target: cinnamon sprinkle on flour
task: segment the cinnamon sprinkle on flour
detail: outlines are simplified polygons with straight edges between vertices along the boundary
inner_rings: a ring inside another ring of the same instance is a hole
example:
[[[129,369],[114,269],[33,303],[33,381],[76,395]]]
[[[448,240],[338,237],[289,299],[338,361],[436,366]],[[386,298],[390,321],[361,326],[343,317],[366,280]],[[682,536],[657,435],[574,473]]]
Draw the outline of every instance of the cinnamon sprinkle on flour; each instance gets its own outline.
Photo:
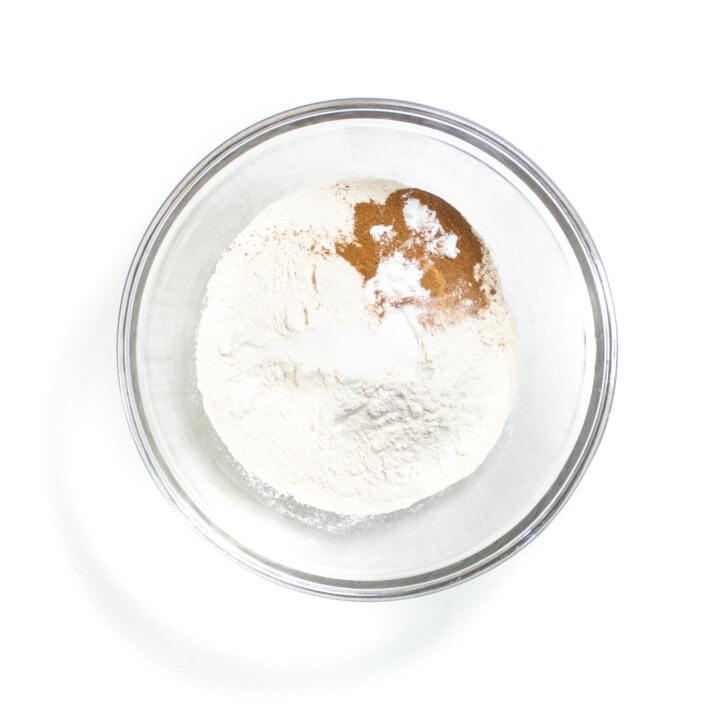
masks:
[[[417,304],[441,316],[450,313],[457,318],[476,314],[487,307],[491,299],[497,292],[497,276],[485,245],[466,220],[453,206],[434,194],[417,188],[401,188],[391,193],[383,203],[372,201],[356,203],[354,207],[353,237],[340,240],[336,245],[336,252],[358,271],[369,289],[368,296],[383,314],[388,305],[396,307],[408,304]],[[391,272],[402,267],[406,272],[415,270],[419,286],[413,292],[383,292],[375,281],[387,269]],[[435,320],[429,311],[422,316],[424,322],[432,324]]]

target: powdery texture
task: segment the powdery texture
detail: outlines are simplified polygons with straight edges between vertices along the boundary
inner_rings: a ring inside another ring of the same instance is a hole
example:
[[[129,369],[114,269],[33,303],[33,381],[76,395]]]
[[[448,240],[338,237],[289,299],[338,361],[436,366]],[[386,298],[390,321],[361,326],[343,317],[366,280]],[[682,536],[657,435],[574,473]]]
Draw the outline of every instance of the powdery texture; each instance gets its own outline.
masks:
[[[422,324],[417,306],[405,304],[378,314],[369,299],[379,290],[422,297],[415,266],[396,258],[367,284],[357,270],[335,252],[336,244],[353,236],[353,207],[357,202],[382,201],[400,185],[389,181],[362,179],[317,188],[280,200],[261,213],[226,251],[208,285],[206,302],[197,337],[197,377],[206,413],[231,454],[252,476],[302,503],[340,514],[361,516],[403,509],[474,472],[497,440],[507,419],[514,394],[517,367],[512,319],[499,292],[482,314],[440,326]],[[439,250],[452,256],[456,248],[440,229],[433,228]],[[423,222],[421,207],[409,209]]]

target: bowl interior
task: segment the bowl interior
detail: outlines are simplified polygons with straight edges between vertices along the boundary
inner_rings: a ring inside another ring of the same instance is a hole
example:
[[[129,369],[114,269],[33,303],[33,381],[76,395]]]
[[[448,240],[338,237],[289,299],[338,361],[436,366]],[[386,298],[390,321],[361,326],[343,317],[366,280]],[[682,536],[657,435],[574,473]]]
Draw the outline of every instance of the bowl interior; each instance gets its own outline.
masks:
[[[527,532],[571,482],[597,400],[599,367],[605,361],[598,347],[598,300],[588,251],[571,233],[560,212],[531,175],[499,155],[491,142],[403,117],[325,117],[289,125],[237,141],[196,173],[158,217],[137,270],[129,308],[128,358],[132,411],[145,458],[164,492],[207,536],[245,564],[292,584],[311,588],[316,584],[345,591],[402,586],[421,578],[438,578],[486,563]],[[194,346],[206,285],[223,251],[256,214],[270,202],[309,185],[361,176],[388,178],[438,194],[460,210],[485,240],[496,262],[517,326],[521,367],[516,400],[502,436],[486,461],[471,475],[440,494],[406,510],[357,523],[299,506],[252,482],[224,448],[205,415],[195,380]]]

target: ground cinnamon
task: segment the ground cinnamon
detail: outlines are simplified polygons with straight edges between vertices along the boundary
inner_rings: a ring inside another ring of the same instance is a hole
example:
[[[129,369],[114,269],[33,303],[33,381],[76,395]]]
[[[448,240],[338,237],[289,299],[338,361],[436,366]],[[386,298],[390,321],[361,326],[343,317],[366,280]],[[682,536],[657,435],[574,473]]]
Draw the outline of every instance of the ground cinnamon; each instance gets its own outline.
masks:
[[[415,188],[402,188],[391,193],[383,204],[374,201],[357,203],[354,207],[354,236],[338,243],[335,250],[359,272],[366,282],[375,276],[381,262],[399,251],[407,260],[417,262],[423,273],[420,285],[430,293],[427,311],[448,311],[465,316],[477,313],[487,307],[492,296],[497,293],[497,280],[486,246],[467,221],[453,206],[434,194]],[[443,233],[455,235],[457,253],[442,254],[433,243],[432,233],[409,228],[405,216],[405,207],[408,200],[415,200],[435,214]],[[385,299],[379,298],[379,304],[383,305]]]

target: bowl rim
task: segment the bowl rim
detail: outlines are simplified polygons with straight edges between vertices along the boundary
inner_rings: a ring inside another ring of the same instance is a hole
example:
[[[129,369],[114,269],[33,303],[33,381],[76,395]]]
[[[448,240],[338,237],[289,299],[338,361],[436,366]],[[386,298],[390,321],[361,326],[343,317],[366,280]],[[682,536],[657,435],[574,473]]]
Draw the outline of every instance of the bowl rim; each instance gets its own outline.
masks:
[[[425,594],[456,585],[493,568],[522,549],[544,529],[569,499],[593,458],[605,430],[613,400],[617,370],[617,331],[614,307],[606,273],[594,243],[582,220],[563,194],[538,166],[506,140],[475,122],[449,112],[413,102],[371,98],[347,98],[306,104],[268,117],[229,138],[198,163],[171,192],[151,221],[134,255],[124,285],[118,317],[116,350],[118,377],[125,415],[135,444],[155,484],[170,503],[202,536],[249,570],[278,583],[321,596],[360,600],[394,599]],[[433,571],[391,580],[352,581],[309,574],[277,563],[242,546],[202,513],[172,474],[155,443],[142,408],[135,354],[137,319],[148,272],[170,226],[199,187],[233,159],[266,140],[302,126],[343,119],[361,118],[399,121],[429,127],[478,147],[510,170],[544,203],[570,244],[584,276],[594,318],[596,346],[595,369],[588,410],[572,451],[549,489],[526,516],[494,542],[466,558]]]

